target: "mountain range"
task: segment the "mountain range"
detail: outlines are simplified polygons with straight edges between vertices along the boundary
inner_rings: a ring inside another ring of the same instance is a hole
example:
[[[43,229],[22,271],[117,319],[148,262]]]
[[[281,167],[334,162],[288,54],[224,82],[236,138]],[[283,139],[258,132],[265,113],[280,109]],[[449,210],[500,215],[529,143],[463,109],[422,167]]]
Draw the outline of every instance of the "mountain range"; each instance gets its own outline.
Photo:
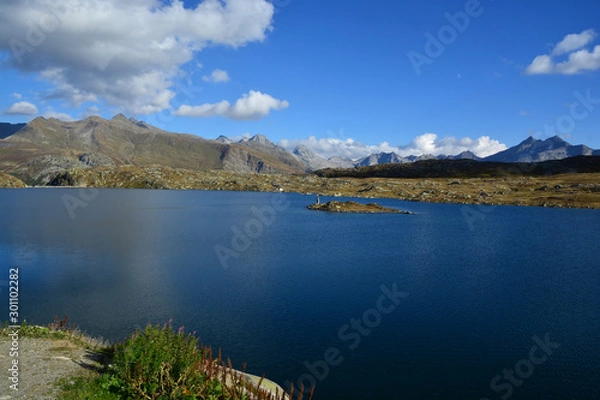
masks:
[[[174,168],[204,171],[213,170],[225,170],[252,173],[306,173],[306,167],[290,153],[278,148],[273,148],[263,139],[249,140],[245,143],[226,143],[204,139],[196,135],[171,133],[120,114],[109,120],[96,116],[73,122],[66,122],[53,118],[38,117],[11,135],[0,140],[0,171],[11,174],[30,184],[46,184],[56,173],[73,168],[86,168],[100,166],[134,165],[139,167],[157,165]]]
[[[572,145],[557,136],[542,140],[530,137],[513,147],[485,158],[480,158],[468,151],[455,155],[425,155],[404,157],[392,152],[373,154],[358,160],[351,160],[338,157],[324,158],[300,144],[292,152],[275,144],[261,134],[235,141],[222,135],[212,141],[195,135],[167,132],[141,121],[119,114],[108,121],[98,116],[92,116],[80,121],[66,122],[53,118],[37,117],[28,124],[0,124],[0,171],[11,174],[31,184],[46,184],[56,173],[73,168],[86,168],[100,166],[134,165],[139,167],[157,165],[167,167],[202,171],[221,170],[249,173],[304,173],[327,168],[349,168],[387,164],[401,164],[427,160],[450,160],[465,159],[479,161],[514,162],[535,162],[560,159],[581,155],[600,155],[600,150],[594,150],[584,145]]]
[[[461,160],[492,161],[509,163],[518,162],[541,162],[551,160],[558,160],[575,156],[600,155],[600,150],[594,150],[584,145],[571,145],[557,135],[543,140],[530,137],[517,145],[495,154],[482,158],[469,151],[465,151],[457,155],[440,155],[436,156],[428,154],[418,156],[412,155],[404,157],[393,152],[372,154],[359,160],[341,160],[345,163],[340,166],[337,160],[329,159],[327,160],[312,153],[304,147],[301,152],[303,161],[309,169],[314,170],[325,168],[344,168],[369,166],[385,164],[410,163],[426,160]],[[298,147],[293,153],[298,154]]]
[[[586,156],[593,155],[600,155],[600,150],[594,150],[584,145],[572,145],[567,142],[558,136],[554,136],[544,140],[539,140],[530,136],[518,145],[482,159],[488,161],[511,162],[538,162],[562,159],[570,157],[582,155]]]

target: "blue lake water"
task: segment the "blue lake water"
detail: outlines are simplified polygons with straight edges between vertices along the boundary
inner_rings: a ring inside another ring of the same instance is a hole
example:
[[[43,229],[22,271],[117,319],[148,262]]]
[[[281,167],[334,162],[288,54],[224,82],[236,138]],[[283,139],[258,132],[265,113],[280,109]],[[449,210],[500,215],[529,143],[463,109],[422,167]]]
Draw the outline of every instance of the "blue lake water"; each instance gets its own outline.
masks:
[[[417,215],[361,215],[321,213],[305,209],[315,198],[296,194],[126,190],[26,189],[0,191],[0,259],[3,306],[7,309],[8,268],[19,267],[20,317],[31,323],[49,323],[55,314],[64,315],[90,334],[116,341],[148,323],[172,322],[198,334],[202,342],[222,349],[238,368],[246,361],[250,373],[263,374],[283,385],[288,380],[317,383],[315,399],[600,399],[600,253],[600,211],[509,207],[485,207],[378,200],[380,204],[414,211]]]

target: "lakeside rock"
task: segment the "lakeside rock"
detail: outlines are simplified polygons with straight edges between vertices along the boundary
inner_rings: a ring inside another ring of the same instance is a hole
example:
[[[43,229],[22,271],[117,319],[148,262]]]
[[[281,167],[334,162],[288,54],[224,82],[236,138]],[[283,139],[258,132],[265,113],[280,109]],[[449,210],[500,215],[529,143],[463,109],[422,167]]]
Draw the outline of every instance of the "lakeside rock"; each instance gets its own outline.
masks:
[[[375,203],[364,204],[352,201],[348,201],[342,202],[333,200],[325,203],[317,203],[307,206],[308,209],[320,211],[343,213],[367,213],[371,214],[378,213],[413,214],[413,212],[385,207]]]

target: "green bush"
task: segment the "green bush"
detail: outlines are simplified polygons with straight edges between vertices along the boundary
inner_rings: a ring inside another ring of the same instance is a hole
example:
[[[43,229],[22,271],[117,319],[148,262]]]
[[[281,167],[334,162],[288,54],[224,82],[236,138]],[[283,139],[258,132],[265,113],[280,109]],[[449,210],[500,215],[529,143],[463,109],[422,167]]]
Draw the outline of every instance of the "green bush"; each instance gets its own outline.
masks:
[[[195,399],[194,394],[201,392],[206,377],[202,372],[202,367],[204,360],[203,352],[198,349],[198,339],[193,335],[183,333],[183,328],[175,332],[169,322],[162,327],[149,326],[143,331],[138,330],[122,343],[116,346],[113,363],[109,366],[108,373],[111,379],[107,380],[108,389],[126,397],[156,399],[167,398],[188,399]]]
[[[224,363],[220,354],[214,359],[210,347],[199,347],[198,339],[192,334],[185,334],[182,327],[174,332],[170,320],[168,324],[154,326],[150,325],[143,330],[139,329],[123,342],[113,346],[91,346],[88,348],[101,357],[103,367],[97,370],[99,374],[61,379],[58,383],[62,391],[60,398],[66,400],[118,400],[122,399],[177,400],[280,400],[293,398],[294,388],[287,396],[283,393],[273,394],[261,388],[262,378],[257,382],[252,381],[233,369],[230,361]],[[55,322],[46,328],[22,326],[22,332],[37,337],[80,339],[81,334],[73,335],[73,329],[66,326],[66,316],[61,322],[55,317]],[[298,398],[303,398],[303,387]],[[312,390],[308,398],[312,398]],[[4,330],[9,329],[6,324]]]

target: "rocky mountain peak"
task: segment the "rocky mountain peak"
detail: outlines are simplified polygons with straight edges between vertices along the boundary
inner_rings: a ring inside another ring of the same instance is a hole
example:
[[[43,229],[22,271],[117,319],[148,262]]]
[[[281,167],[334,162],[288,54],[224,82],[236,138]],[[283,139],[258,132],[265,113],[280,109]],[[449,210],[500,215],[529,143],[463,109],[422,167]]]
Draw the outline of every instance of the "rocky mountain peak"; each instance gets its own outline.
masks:
[[[465,151],[464,151],[459,154],[455,156],[446,157],[444,158],[457,159],[463,159],[480,160],[480,157],[479,157],[469,150]]]
[[[45,117],[39,116],[30,121],[27,125],[33,126],[41,124],[46,124],[47,120],[48,121]]]
[[[312,153],[305,145],[299,144],[301,145],[296,146],[294,150],[293,149],[293,153],[300,156],[303,155],[309,155]]]
[[[269,147],[275,147],[275,144],[272,142],[265,136],[261,134],[257,134],[248,139],[248,142],[253,143],[254,143]]]
[[[97,115],[94,115],[87,117],[84,121],[99,123],[105,122],[107,121],[103,118]]]
[[[557,135],[544,140],[547,142],[554,144],[554,145],[563,146],[567,144],[569,144],[559,136]]]
[[[134,122],[129,120],[126,116],[121,113],[120,113],[116,115],[110,120],[113,121],[119,121]]]
[[[219,137],[214,140],[218,142],[220,142],[218,143],[229,144],[233,142],[233,141],[227,137],[223,135],[220,135]]]
[[[381,152],[376,154],[372,154],[362,159],[358,160],[357,165],[360,166],[368,166],[381,164],[392,163],[401,163],[407,160],[394,152],[385,153],[387,152]]]

